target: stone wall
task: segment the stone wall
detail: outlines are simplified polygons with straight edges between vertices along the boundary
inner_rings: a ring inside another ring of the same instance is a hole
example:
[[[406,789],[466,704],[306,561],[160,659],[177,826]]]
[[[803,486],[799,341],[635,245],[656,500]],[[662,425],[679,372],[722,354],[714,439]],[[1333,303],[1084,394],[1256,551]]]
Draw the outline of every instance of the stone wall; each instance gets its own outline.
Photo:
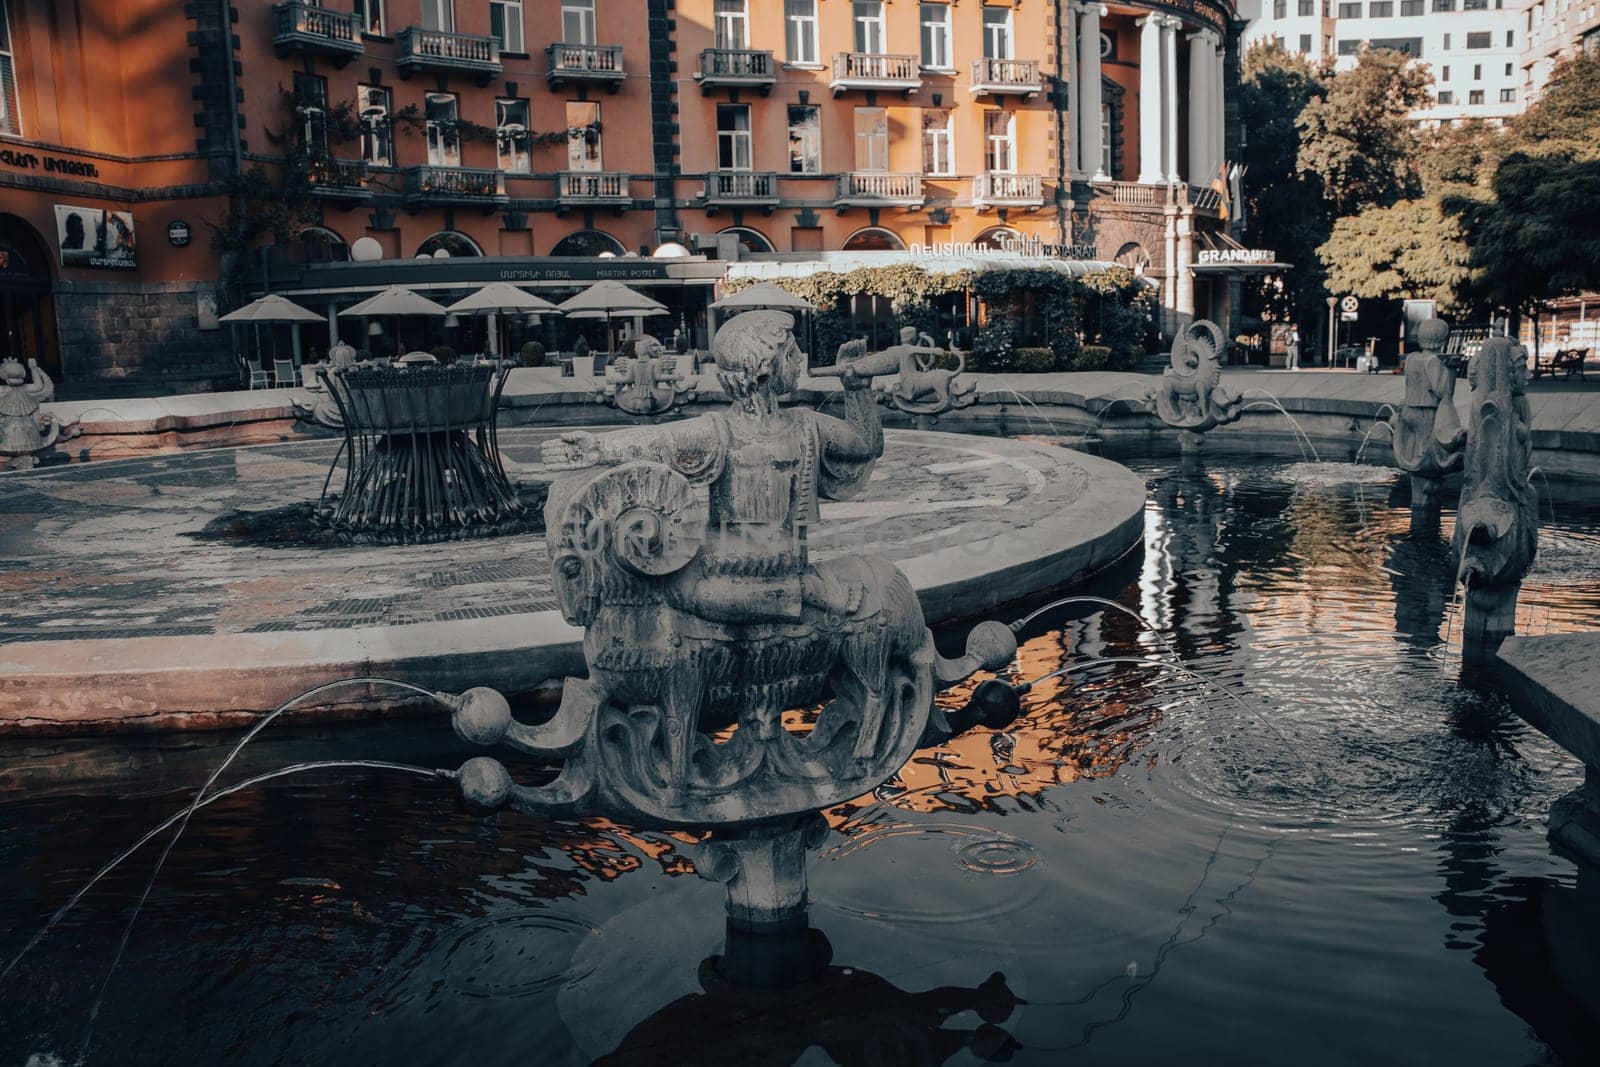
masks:
[[[185,380],[234,377],[228,329],[215,324],[215,282],[82,282],[58,281],[54,292],[64,380],[72,384],[133,378],[172,383],[175,387]]]

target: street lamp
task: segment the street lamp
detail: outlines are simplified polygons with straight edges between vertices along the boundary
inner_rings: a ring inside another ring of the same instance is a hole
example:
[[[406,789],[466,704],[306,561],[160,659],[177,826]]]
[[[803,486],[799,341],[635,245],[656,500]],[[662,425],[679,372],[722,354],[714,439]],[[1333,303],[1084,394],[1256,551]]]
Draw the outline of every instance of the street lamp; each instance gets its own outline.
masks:
[[[1336,344],[1336,332],[1337,326],[1336,307],[1338,302],[1336,297],[1330,295],[1326,299],[1328,310],[1328,335],[1327,366],[1333,367]]]

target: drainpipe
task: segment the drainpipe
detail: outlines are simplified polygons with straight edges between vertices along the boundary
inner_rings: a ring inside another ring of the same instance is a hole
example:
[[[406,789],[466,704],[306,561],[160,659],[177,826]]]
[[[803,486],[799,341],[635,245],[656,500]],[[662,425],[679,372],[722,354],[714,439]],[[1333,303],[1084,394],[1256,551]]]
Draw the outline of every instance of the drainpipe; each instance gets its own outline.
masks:
[[[233,163],[233,172],[235,177],[242,175],[242,144],[239,127],[240,113],[238,97],[239,93],[235,68],[235,57],[232,41],[231,0],[218,0],[224,35],[223,41],[228,85],[228,107],[230,118],[230,129],[229,138]]]
[[[1052,92],[1057,144],[1056,176],[1057,180],[1056,211],[1059,244],[1071,243],[1067,219],[1068,219],[1070,194],[1067,182],[1067,154],[1069,150],[1066,135],[1067,109],[1071,103],[1067,94],[1067,69],[1062,61],[1063,50],[1062,45],[1064,30],[1062,11],[1069,0],[1056,0],[1053,6],[1055,63],[1056,77]]]

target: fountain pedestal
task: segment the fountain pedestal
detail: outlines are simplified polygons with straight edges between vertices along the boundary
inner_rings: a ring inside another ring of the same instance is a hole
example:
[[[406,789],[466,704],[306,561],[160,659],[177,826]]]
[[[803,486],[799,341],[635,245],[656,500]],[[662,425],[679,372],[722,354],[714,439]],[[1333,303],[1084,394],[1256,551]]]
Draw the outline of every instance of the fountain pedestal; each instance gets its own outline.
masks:
[[[1410,502],[1410,530],[1413,535],[1429,535],[1437,533],[1440,523],[1444,490],[1444,479],[1412,473],[1409,477],[1411,495]]]
[[[774,933],[806,926],[807,888],[806,853],[820,847],[830,831],[820,815],[812,814],[742,829],[718,830],[701,846],[694,863],[701,878],[726,885],[729,928],[748,933]]]

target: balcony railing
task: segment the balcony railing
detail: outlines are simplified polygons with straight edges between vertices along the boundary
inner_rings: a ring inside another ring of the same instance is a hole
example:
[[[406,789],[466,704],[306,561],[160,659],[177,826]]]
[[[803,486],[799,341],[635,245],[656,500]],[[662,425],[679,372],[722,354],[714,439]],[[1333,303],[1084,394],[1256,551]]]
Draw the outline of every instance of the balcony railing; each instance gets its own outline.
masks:
[[[976,207],[1042,206],[1043,202],[1043,184],[1041,175],[992,172],[987,172],[974,176],[972,199]]]
[[[344,160],[328,158],[301,158],[301,164],[305,172],[308,189],[311,195],[327,199],[361,200],[371,196],[371,191],[367,188],[368,164],[362,160]]]
[[[748,206],[752,205],[772,207],[778,203],[778,175],[774,172],[741,171],[722,170],[709,172],[706,177],[703,196],[709,206]]]
[[[1039,93],[1043,87],[1038,62],[1034,60],[981,58],[973,60],[970,89],[976,97],[988,94],[1016,94],[1031,97]]]
[[[1110,184],[1113,202],[1120,205],[1131,206],[1163,206],[1167,201],[1168,189],[1165,185],[1144,184],[1129,182],[1114,182]]]
[[[503,171],[429,165],[412,167],[406,173],[406,198],[412,202],[437,204],[476,204],[490,206],[506,203],[507,197]]]
[[[568,82],[593,83],[604,84],[610,92],[615,92],[625,79],[623,64],[623,50],[621,45],[585,45],[557,43],[546,48],[548,67],[547,81],[552,89],[558,89]]]
[[[922,174],[857,171],[839,175],[836,205],[840,210],[853,206],[892,206],[915,207],[923,205]]]
[[[1220,213],[1221,195],[1213,189],[1185,184],[1118,182],[1093,183],[1097,196],[1109,195],[1113,203],[1126,207],[1159,209],[1168,206],[1191,206],[1196,212],[1214,217]]]
[[[493,37],[453,33],[412,26],[400,31],[396,36],[398,70],[403,79],[419,71],[463,72],[473,74],[483,83],[502,70],[498,39]]]
[[[609,206],[623,207],[631,205],[630,181],[631,175],[627,172],[571,171],[557,174],[557,202],[564,206]]]
[[[700,69],[696,76],[704,93],[719,87],[737,88],[748,87],[758,88],[765,96],[775,82],[773,55],[770,51],[745,49],[712,49],[704,49],[700,55]]]
[[[842,52],[835,55],[830,86],[836,96],[847,89],[900,91],[909,95],[921,87],[920,69],[917,57],[912,55],[848,52]]]
[[[274,27],[273,44],[279,57],[284,58],[296,50],[329,55],[341,64],[364,52],[360,17],[352,12],[331,10],[298,0],[273,5]]]

